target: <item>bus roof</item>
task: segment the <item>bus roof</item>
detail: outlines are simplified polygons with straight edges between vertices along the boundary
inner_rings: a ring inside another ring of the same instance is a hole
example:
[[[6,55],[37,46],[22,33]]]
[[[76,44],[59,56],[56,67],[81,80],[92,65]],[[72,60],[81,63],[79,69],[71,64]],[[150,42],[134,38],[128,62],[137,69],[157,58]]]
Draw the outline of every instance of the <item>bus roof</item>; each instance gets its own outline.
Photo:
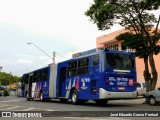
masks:
[[[103,50],[99,50],[94,52],[90,52],[90,53],[86,51],[85,52],[81,52],[83,53],[81,54],[77,57],[72,58],[68,60],[60,62],[57,64],[62,63],[68,62],[76,60],[83,58],[92,56],[98,54],[105,52],[110,53],[119,53],[124,54],[133,55],[135,54],[131,52],[121,51],[113,50],[105,49]],[[93,51],[93,50],[92,49],[92,51]],[[86,53],[86,54],[85,55],[85,53]],[[88,53],[88,54],[87,55],[87,53]]]
[[[38,69],[32,71],[27,73],[23,74],[23,76],[26,75],[28,75],[34,72],[35,72],[48,68],[50,66],[48,66]]]

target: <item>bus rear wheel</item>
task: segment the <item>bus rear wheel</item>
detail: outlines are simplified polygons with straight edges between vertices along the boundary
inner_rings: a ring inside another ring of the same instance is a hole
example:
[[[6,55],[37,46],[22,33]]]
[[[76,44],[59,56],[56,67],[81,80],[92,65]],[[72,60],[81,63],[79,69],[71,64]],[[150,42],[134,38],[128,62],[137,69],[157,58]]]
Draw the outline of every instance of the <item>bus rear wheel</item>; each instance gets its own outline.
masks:
[[[79,104],[78,95],[78,94],[77,90],[73,90],[71,96],[71,100],[72,104],[76,105]]]

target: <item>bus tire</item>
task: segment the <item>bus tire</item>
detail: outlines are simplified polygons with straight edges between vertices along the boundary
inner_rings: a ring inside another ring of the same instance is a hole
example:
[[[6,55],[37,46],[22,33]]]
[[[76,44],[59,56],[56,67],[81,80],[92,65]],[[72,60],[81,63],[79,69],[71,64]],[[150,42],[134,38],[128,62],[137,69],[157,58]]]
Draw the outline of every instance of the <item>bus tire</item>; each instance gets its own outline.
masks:
[[[71,96],[71,100],[72,104],[76,105],[79,104],[78,95],[78,94],[77,90],[73,90]]]
[[[94,101],[97,103],[95,104],[102,105],[106,105],[108,102],[109,101],[105,99],[102,99]]]
[[[44,102],[43,92],[41,90],[40,95],[40,101],[43,102]]]

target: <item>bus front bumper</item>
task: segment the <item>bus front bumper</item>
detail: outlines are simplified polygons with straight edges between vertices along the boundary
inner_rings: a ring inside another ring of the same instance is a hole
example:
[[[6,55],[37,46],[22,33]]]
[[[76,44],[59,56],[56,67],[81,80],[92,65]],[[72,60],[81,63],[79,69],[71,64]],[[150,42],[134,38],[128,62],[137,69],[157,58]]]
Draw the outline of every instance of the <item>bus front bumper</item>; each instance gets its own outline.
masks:
[[[106,91],[105,89],[101,88],[99,90],[99,98],[102,99],[114,99],[112,100],[117,99],[132,99],[137,98],[137,92],[136,91],[130,92],[116,92]]]

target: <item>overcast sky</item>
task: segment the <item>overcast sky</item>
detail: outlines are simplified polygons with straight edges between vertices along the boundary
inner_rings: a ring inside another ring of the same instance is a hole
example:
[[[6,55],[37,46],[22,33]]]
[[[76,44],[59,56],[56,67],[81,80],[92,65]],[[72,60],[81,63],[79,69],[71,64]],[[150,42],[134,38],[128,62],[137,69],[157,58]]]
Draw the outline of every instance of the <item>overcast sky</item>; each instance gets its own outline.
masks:
[[[114,26],[112,30],[104,31],[98,31],[96,25],[89,21],[88,17],[83,14],[88,9],[92,2],[92,0],[0,0],[0,64],[3,68],[3,71],[7,72],[11,71],[13,75],[23,76],[22,74],[33,70],[39,68],[43,67],[52,62],[52,60],[42,52],[33,45],[27,45],[28,42],[34,43],[52,57],[53,50],[57,52],[56,59],[57,62],[62,61],[65,59],[71,58],[71,55],[76,52],[91,49],[96,47],[96,38],[107,33],[118,30],[122,28],[118,26]]]

